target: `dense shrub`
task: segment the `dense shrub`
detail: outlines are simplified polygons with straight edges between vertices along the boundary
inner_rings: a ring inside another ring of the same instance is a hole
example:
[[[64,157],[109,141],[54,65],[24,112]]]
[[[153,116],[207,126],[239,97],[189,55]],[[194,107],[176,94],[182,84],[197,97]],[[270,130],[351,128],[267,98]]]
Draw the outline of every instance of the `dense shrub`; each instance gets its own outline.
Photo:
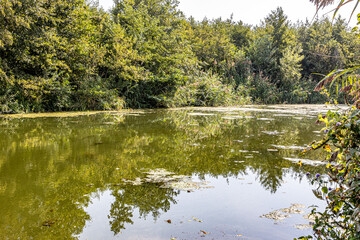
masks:
[[[233,86],[229,85],[223,84],[221,80],[218,75],[202,73],[200,76],[196,77],[191,81],[188,84],[178,87],[173,97],[171,105],[176,107],[185,106],[221,106],[236,105],[249,104],[250,100],[242,95],[240,91],[238,92],[234,90]]]
[[[326,125],[324,129],[326,136],[319,142],[313,144],[311,149],[321,149],[328,153],[326,161],[328,162],[327,171],[328,176],[322,178],[318,176],[313,181],[318,184],[318,189],[322,192],[324,200],[326,200],[327,205],[324,211],[312,210],[316,217],[316,221],[313,227],[316,239],[342,239],[351,240],[360,239],[360,110],[354,107],[344,112],[340,111],[329,111],[326,116],[321,116],[319,120]],[[299,238],[306,239],[312,238],[312,236]]]

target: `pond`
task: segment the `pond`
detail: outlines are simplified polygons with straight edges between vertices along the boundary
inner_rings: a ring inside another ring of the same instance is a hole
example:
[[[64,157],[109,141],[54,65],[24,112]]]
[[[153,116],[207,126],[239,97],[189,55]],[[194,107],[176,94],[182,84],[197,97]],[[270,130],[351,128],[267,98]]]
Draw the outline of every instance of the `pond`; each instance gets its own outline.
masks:
[[[193,108],[92,113],[48,114],[0,117],[0,236],[4,239],[156,239],[290,239],[311,233],[311,220],[305,218],[314,205],[324,208],[324,202],[314,195],[311,180],[317,173],[324,174],[323,157],[317,154],[307,155],[300,165],[298,153],[315,139],[321,139],[321,126],[315,124],[318,114],[328,111],[326,106],[313,105],[279,106],[255,106],[236,108]]]

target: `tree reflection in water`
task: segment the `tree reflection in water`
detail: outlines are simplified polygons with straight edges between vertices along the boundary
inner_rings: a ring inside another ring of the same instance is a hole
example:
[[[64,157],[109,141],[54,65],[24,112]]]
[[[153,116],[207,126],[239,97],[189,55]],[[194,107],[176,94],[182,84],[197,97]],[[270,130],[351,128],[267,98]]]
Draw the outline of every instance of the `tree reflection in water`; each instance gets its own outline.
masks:
[[[293,149],[277,149],[277,151],[268,151],[273,145],[292,146],[303,146],[312,141],[319,127],[312,124],[316,116],[302,115],[303,119],[298,119],[299,115],[276,116],[271,112],[234,110],[198,109],[181,109],[179,110],[153,110],[117,113],[104,113],[86,116],[54,118],[46,117],[30,119],[26,118],[0,118],[0,210],[3,214],[0,218],[0,235],[12,239],[68,239],[80,234],[90,219],[89,215],[84,210],[91,202],[92,193],[110,189],[114,198],[109,215],[111,230],[116,234],[125,229],[125,224],[132,224],[133,213],[136,208],[140,212],[140,217],[145,218],[150,214],[155,220],[164,212],[169,211],[171,205],[177,203],[178,190],[160,188],[155,184],[148,183],[140,186],[121,184],[123,179],[133,180],[144,175],[144,169],[162,168],[180,175],[196,176],[205,180],[207,176],[230,178],[245,175],[250,171],[257,174],[257,179],[266,190],[274,194],[281,185],[286,174],[291,174],[294,179],[306,179],[305,172],[318,173],[323,168],[307,165],[299,166],[283,157],[296,157],[297,151]],[[312,155],[306,158],[321,159],[321,156]],[[202,115],[193,113],[209,113],[213,115]],[[279,132],[272,135],[263,132]]]

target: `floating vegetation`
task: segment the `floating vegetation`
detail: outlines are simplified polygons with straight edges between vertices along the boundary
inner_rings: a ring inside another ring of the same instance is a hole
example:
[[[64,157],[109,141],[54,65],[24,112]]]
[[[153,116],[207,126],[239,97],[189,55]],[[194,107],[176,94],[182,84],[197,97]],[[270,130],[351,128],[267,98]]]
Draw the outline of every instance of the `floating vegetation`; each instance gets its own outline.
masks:
[[[193,113],[188,113],[188,115],[193,116],[212,116],[216,114],[206,113],[195,112]]]
[[[207,182],[200,182],[184,181],[180,181],[178,182],[170,182],[166,183],[161,187],[164,188],[170,188],[178,190],[189,191],[191,191],[200,189],[204,189],[215,188],[211,186],[206,186]]]
[[[104,122],[101,124],[106,125],[115,125],[117,123],[113,122]]]
[[[305,118],[303,117],[292,117],[295,119],[299,120],[303,120]]]
[[[123,182],[128,184],[135,185],[140,185],[148,183],[153,183],[160,184],[160,188],[168,188],[185,191],[191,191],[201,189],[214,188],[210,186],[205,186],[210,183],[205,181],[199,182],[193,182],[190,176],[180,175],[175,175],[175,173],[168,171],[164,169],[155,169],[145,172],[143,172],[147,175],[143,178],[137,178],[134,180],[129,180],[123,179]]]
[[[280,149],[289,150],[287,149],[294,150],[302,150],[306,149],[306,147],[298,146],[291,146],[275,145],[271,145],[274,147]]]
[[[309,224],[297,224],[295,225],[294,226],[294,227],[300,230],[309,229],[307,228],[312,228],[313,226]]]
[[[322,165],[326,165],[326,162],[315,160],[306,159],[294,158],[285,158],[283,159],[296,163],[302,162],[300,163],[304,165],[318,166]]]
[[[288,214],[304,214],[305,211],[299,208],[304,208],[307,206],[300,204],[294,203],[293,202],[289,208],[285,208],[278,210],[273,211],[267,214],[265,214],[259,217],[271,219],[278,221],[291,217]],[[309,229],[307,228],[312,228],[316,218],[317,217],[321,216],[317,214],[313,214],[309,213],[311,214],[303,215],[303,218],[309,221],[309,224],[298,224],[294,225],[294,227],[300,230]],[[283,214],[283,213],[287,213],[287,214]]]
[[[264,218],[266,218],[276,220],[282,220],[290,217],[290,215],[284,214],[283,214],[278,210],[274,210],[276,211],[273,211],[267,214],[265,214],[259,217]]]
[[[281,117],[293,117],[293,115],[289,114],[275,114],[272,116]]]
[[[239,150],[240,153],[248,153],[250,151],[246,150]]]
[[[234,161],[234,163],[244,163],[246,161]]]
[[[292,214],[303,214],[306,212],[303,210],[299,209],[294,206],[290,206],[292,207],[280,209],[281,212]]]
[[[0,114],[0,118],[6,118],[8,119],[13,118],[17,119],[22,118],[63,118],[72,117],[87,116],[101,114],[108,114],[111,116],[118,116],[119,118],[118,117],[119,122],[121,122],[124,115],[143,116],[144,112],[145,111],[122,109],[124,110],[116,111],[84,111],[64,112],[60,112],[38,113],[34,113],[12,114]]]
[[[277,210],[271,212],[267,214],[260,216],[262,218],[266,218],[276,220],[283,220],[283,219],[291,217],[289,214],[303,214],[306,212],[303,210],[298,208],[305,208],[305,206],[301,204],[292,203],[290,207]],[[287,213],[287,214],[283,214],[283,213]]]
[[[272,121],[276,119],[272,118],[257,118],[257,120],[266,121]]]
[[[327,113],[331,109],[337,109],[341,110],[345,109],[345,106],[339,106],[335,107],[327,105],[319,104],[305,105],[307,104],[299,104],[293,105],[287,104],[285,105],[271,105],[254,107],[254,105],[245,106],[239,107],[228,107],[224,108],[216,107],[209,107],[205,108],[197,107],[186,107],[180,109],[188,109],[201,111],[224,112],[228,114],[238,114],[239,111],[244,112],[257,112],[264,113],[268,112],[277,114],[292,115],[296,114],[299,115],[304,115],[307,117],[310,115],[317,116],[321,113]]]
[[[269,135],[277,135],[282,134],[282,133],[276,130],[274,131],[263,131],[261,132]]]
[[[236,117],[222,117],[222,119],[229,120],[234,120],[239,118]]]
[[[124,179],[122,180],[126,183],[130,183],[129,184],[137,186],[135,185],[140,185],[144,182],[139,178],[136,178],[136,179],[132,181],[133,180],[128,180]]]
[[[291,205],[296,208],[306,208],[306,206],[302,204],[292,203]]]
[[[9,118],[45,118],[52,117],[54,118],[71,117],[86,116],[98,114],[103,113],[110,113],[112,112],[98,111],[90,111],[86,112],[64,112],[44,113],[37,113],[17,114],[9,114],[1,115],[0,113],[0,117]]]

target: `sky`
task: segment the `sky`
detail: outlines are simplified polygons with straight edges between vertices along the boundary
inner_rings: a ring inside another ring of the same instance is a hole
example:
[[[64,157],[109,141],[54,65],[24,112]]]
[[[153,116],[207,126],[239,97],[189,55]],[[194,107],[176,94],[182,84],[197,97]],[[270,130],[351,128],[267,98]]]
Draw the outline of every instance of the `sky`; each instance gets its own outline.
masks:
[[[280,6],[282,7],[289,20],[290,20],[294,23],[298,20],[305,21],[307,18],[310,22],[313,18],[317,8],[308,0],[179,0],[179,9],[188,17],[192,16],[197,20],[202,20],[205,16],[209,19],[217,18],[221,17],[225,19],[229,18],[233,13],[233,19],[236,21],[241,20],[245,23],[253,25],[257,25],[273,10]],[[356,0],[343,7],[338,13],[348,20]],[[319,17],[324,16],[328,16],[331,18],[333,14],[331,11],[336,6],[331,6],[319,12]],[[113,0],[99,0],[99,4],[106,10],[110,8],[113,4]],[[356,24],[356,15],[355,13],[349,25],[353,28]],[[360,6],[356,12],[356,13],[360,12]]]

